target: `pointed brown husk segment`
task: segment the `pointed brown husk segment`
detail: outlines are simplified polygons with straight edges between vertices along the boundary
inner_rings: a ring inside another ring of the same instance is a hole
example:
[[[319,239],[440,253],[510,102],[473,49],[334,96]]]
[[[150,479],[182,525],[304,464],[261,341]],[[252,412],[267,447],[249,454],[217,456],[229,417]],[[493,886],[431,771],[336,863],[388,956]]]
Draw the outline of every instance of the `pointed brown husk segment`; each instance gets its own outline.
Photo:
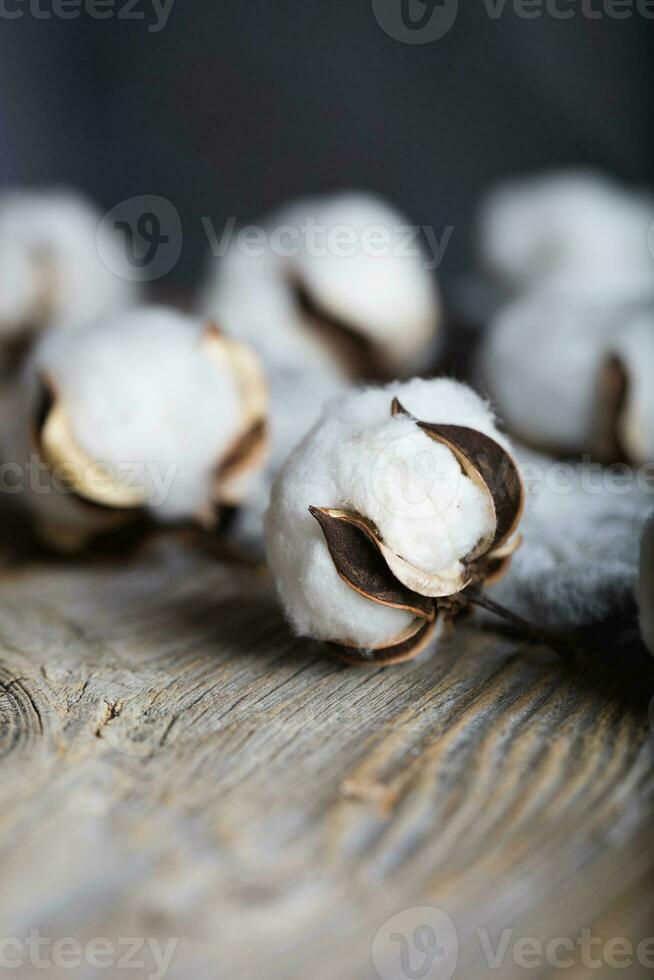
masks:
[[[468,427],[453,425],[419,422],[418,426],[432,438],[448,446],[456,455],[463,454],[480,475],[491,494],[495,507],[497,524],[491,551],[500,548],[515,532],[522,516],[524,504],[524,489],[516,464],[508,452],[495,441],[483,433]]]
[[[607,463],[628,461],[629,457],[628,449],[624,444],[621,425],[629,397],[630,379],[624,363],[617,355],[610,355],[601,367],[599,374],[593,414],[594,422],[590,442],[591,452],[594,458]]]
[[[415,419],[417,425],[431,438],[449,448],[459,460],[465,473],[490,493],[495,508],[496,520],[496,530],[490,548],[480,553],[491,553],[501,548],[517,530],[524,508],[524,487],[517,467],[511,455],[492,438],[473,428],[442,423],[430,423]],[[391,406],[391,414],[415,418],[395,397]]]
[[[390,641],[388,645],[366,651],[355,645],[331,643],[330,646],[337,657],[347,663],[365,666],[389,666],[410,661],[419,655],[431,641],[437,626],[437,620],[427,621],[416,619],[402,634]]]
[[[391,607],[412,612],[422,619],[433,620],[435,616],[434,599],[417,594],[395,578],[369,534],[364,523],[358,516],[322,508],[310,507],[310,511],[321,527],[333,562],[340,577],[355,591],[374,602]]]
[[[397,664],[415,658],[431,639],[436,625],[437,609],[434,599],[414,592],[397,580],[388,567],[367,524],[357,516],[343,512],[311,507],[310,511],[321,527],[331,557],[338,574],[347,585],[364,597],[378,604],[413,613],[415,618],[402,633],[376,649],[363,650],[355,642],[331,643],[331,647],[339,658],[349,663],[376,666]]]

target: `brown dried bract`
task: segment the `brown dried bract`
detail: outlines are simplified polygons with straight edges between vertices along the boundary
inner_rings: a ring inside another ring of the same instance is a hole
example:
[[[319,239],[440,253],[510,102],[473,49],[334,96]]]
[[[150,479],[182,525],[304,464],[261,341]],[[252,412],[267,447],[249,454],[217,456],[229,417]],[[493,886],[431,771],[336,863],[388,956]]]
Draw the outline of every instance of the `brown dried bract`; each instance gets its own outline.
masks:
[[[248,347],[224,336],[215,323],[209,323],[202,338],[205,349],[216,363],[227,367],[237,379],[240,388],[243,424],[229,451],[216,468],[213,497],[215,504],[219,506],[235,506],[241,502],[242,491],[238,484],[246,475],[259,467],[267,451],[268,445],[267,419],[268,397],[266,382],[258,358]]]
[[[37,433],[39,451],[51,470],[68,490],[82,500],[113,510],[127,510],[142,507],[145,503],[145,494],[142,488],[130,486],[117,481],[109,468],[88,456],[77,441],[63,404],[55,397]]]
[[[462,426],[418,422],[419,426],[432,438],[450,448],[458,458],[462,457],[469,463],[492,497],[496,516],[496,530],[491,545],[493,550],[501,548],[515,532],[522,516],[524,505],[524,488],[516,465],[509,453],[495,441],[478,430]]]
[[[289,280],[296,304],[306,325],[332,354],[341,366],[345,374],[355,381],[388,381],[392,375],[392,370],[380,350],[353,326],[322,308],[319,302],[312,296],[307,287],[297,276]]]
[[[606,360],[600,370],[596,388],[595,403],[593,409],[593,430],[591,434],[590,447],[592,456],[598,460],[606,463],[627,461],[630,455],[628,443],[629,436],[626,412],[629,394],[629,377],[624,363],[617,355],[611,355]]]
[[[465,474],[492,498],[496,521],[495,533],[489,542],[480,542],[475,550],[477,555],[486,554],[491,547],[494,552],[503,546],[514,534],[520,522],[524,507],[524,487],[517,466],[511,455],[493,439],[478,430],[463,426],[439,423],[430,423],[416,420],[418,426],[436,441],[446,446],[457,458]],[[395,397],[391,410],[394,416],[399,414],[414,418]]]
[[[394,638],[385,646],[369,650],[363,650],[353,643],[329,644],[336,656],[345,662],[352,664],[366,666],[389,666],[409,661],[416,658],[428,645],[431,641],[437,628],[437,619],[429,621],[416,619],[398,636]]]
[[[341,578],[352,588],[365,597],[379,604],[411,612],[424,619],[433,620],[435,616],[435,607],[433,599],[418,594],[403,584],[394,576],[384,558],[380,541],[371,524],[357,515],[342,511],[311,507],[310,512],[321,526],[330,555]]]

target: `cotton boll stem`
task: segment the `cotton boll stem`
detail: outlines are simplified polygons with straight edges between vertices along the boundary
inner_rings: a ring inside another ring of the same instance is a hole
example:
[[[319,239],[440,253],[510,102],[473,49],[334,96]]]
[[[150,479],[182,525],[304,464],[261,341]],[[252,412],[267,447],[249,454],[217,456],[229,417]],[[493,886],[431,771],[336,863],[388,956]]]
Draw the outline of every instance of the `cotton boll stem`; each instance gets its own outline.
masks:
[[[571,662],[574,658],[574,653],[567,645],[547,631],[530,623],[522,617],[493,600],[478,588],[471,588],[464,593],[466,599],[473,605],[483,609],[504,620],[524,634],[536,641],[547,646],[566,662]]]

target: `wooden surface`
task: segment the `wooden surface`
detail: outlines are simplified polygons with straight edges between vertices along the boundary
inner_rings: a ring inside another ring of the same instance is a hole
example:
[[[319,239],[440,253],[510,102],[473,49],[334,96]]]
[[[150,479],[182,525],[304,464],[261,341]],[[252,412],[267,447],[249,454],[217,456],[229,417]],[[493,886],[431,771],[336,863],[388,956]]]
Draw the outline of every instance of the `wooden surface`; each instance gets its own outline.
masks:
[[[173,535],[153,541],[131,560],[71,564],[13,557],[3,571],[0,598],[0,905],[3,936],[23,936],[36,927],[47,937],[174,937],[179,939],[168,978],[363,980],[379,977],[370,956],[374,937],[388,919],[403,910],[433,905],[450,915],[458,931],[459,957],[454,977],[652,976],[654,970],[547,966],[524,970],[507,957],[501,969],[489,969],[476,930],[487,929],[495,946],[504,927],[513,930],[511,943],[522,936],[577,938],[584,927],[603,938],[654,935],[654,837],[652,825],[654,737],[648,724],[648,705],[654,689],[651,661],[603,634],[590,641],[593,653],[570,669],[545,650],[466,623],[436,655],[386,670],[350,668],[328,659],[320,647],[292,637],[278,612],[266,574],[197,555]],[[400,966],[390,962],[382,980],[406,980]],[[109,969],[100,976],[147,976],[149,971]],[[47,976],[96,976],[52,967]],[[28,966],[7,976],[45,976]]]

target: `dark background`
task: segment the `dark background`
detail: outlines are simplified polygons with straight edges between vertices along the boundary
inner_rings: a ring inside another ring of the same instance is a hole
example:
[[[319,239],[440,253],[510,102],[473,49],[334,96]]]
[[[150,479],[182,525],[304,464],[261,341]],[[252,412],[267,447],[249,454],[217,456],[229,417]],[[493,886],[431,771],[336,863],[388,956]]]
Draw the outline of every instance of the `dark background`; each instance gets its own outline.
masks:
[[[153,14],[144,0],[134,10],[146,13],[146,21],[38,20],[27,10],[20,20],[0,19],[0,185],[48,183],[78,185],[107,208],[131,195],[153,193],[173,200],[184,221],[184,253],[172,279],[191,286],[203,272],[207,245],[199,216],[210,215],[218,228],[230,214],[246,222],[285,199],[305,192],[360,186],[384,193],[419,223],[455,227],[442,272],[446,278],[461,270],[470,257],[471,220],[480,192],[497,178],[546,166],[588,164],[598,166],[629,182],[649,182],[654,168],[652,113],[654,23],[635,14],[627,20],[552,19],[522,20],[508,6],[500,20],[491,20],[480,0],[462,0],[457,21],[448,35],[431,45],[406,45],[388,37],[376,23],[369,0],[177,0],[164,31],[148,33]],[[3,0],[10,10],[21,0]]]

